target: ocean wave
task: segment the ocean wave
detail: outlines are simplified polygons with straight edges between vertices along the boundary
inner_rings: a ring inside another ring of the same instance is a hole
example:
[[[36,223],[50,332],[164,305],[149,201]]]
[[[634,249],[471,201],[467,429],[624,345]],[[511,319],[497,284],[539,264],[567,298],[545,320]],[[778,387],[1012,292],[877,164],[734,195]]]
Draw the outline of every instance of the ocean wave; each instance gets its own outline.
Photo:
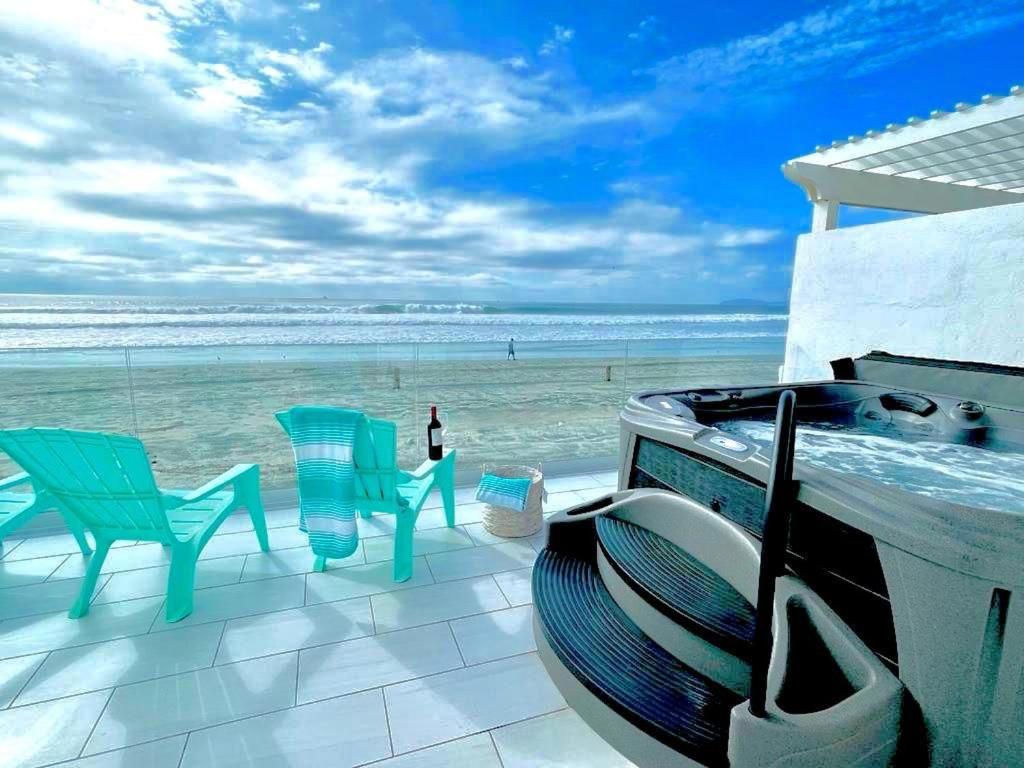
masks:
[[[13,314],[66,315],[98,314],[105,315],[180,315],[184,316],[209,314],[218,315],[253,314],[259,315],[292,314],[384,314],[477,314],[506,312],[512,310],[495,306],[464,303],[370,303],[353,305],[347,304],[287,303],[239,303],[183,305],[145,304],[140,302],[125,305],[113,304],[104,306],[86,305],[28,305],[0,306],[0,316]]]
[[[156,316],[83,315],[60,320],[48,315],[0,319],[0,330],[22,330],[157,329],[178,328],[189,329],[222,328],[363,327],[401,325],[405,326],[528,327],[575,326],[596,327],[679,326],[750,326],[754,324],[784,324],[785,316],[773,315],[659,315],[639,316],[617,315],[467,315],[419,313],[321,315],[291,316],[252,315],[228,316],[218,315]]]
[[[153,318],[167,317],[226,316],[253,316],[264,317],[304,315],[321,317],[362,315],[447,316],[517,315],[570,317],[595,315],[630,318],[643,317],[685,317],[691,322],[717,322],[728,319],[734,322],[755,321],[785,317],[784,310],[715,310],[710,307],[689,308],[645,304],[613,305],[540,303],[532,304],[497,304],[454,302],[385,302],[363,303],[321,301],[257,302],[231,302],[209,301],[181,302],[133,300],[89,300],[79,299],[45,304],[13,302],[0,305],[0,324],[28,318],[99,316]]]
[[[403,304],[366,304],[349,307],[339,307],[335,310],[342,313],[371,314],[469,314],[495,313],[500,312],[500,308],[481,305],[460,303],[454,304],[440,303],[436,304],[414,303],[405,303]]]

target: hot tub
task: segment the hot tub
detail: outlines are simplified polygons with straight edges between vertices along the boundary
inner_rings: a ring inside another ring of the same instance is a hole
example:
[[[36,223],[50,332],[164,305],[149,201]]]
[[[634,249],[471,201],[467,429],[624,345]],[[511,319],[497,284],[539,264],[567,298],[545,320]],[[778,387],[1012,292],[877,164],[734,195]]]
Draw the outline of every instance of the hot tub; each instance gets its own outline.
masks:
[[[665,489],[694,500],[760,537],[775,407],[783,390],[794,390],[797,399],[796,496],[787,558],[789,568],[813,588],[907,686],[923,723],[922,755],[909,759],[936,765],[1016,765],[1024,751],[1024,731],[1018,726],[1024,705],[1024,407],[1024,371],[930,361],[894,364],[882,358],[874,369],[881,381],[847,380],[790,385],[691,389],[632,396],[622,414],[620,487]],[[932,368],[934,389],[905,387],[908,382],[925,383]],[[839,370],[857,375],[851,361],[840,361]]]

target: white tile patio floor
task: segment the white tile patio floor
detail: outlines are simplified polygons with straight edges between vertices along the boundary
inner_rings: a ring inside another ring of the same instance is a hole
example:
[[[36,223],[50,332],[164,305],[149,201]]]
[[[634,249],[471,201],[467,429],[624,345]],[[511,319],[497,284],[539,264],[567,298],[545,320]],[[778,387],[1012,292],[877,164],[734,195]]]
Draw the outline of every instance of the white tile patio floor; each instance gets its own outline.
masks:
[[[500,540],[484,531],[472,488],[457,490],[457,528],[446,529],[439,500],[433,498],[419,516],[414,577],[400,585],[391,581],[392,519],[381,515],[360,523],[362,542],[358,553],[321,574],[308,572],[313,558],[295,526],[295,509],[267,510],[272,553],[260,553],[247,516],[232,517],[208,545],[198,571],[194,613],[181,623],[166,624],[162,612],[167,563],[162,546],[143,543],[112,549],[89,616],[73,622],[65,614],[76,594],[85,561],[68,534],[7,541],[0,564],[0,768],[129,768],[195,768],[199,766],[328,766],[523,768],[542,766],[622,767],[630,765],[569,710],[537,659],[531,626],[530,572],[541,539]],[[615,473],[553,478],[547,509],[556,511],[613,489]]]

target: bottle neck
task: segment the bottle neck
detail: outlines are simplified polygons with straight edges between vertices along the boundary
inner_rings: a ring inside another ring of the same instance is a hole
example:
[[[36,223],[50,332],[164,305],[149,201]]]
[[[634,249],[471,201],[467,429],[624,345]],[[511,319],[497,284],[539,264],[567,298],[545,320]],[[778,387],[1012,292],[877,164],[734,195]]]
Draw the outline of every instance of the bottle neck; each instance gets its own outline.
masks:
[[[430,412],[431,420],[436,420],[437,416],[437,407],[432,405],[430,408]]]

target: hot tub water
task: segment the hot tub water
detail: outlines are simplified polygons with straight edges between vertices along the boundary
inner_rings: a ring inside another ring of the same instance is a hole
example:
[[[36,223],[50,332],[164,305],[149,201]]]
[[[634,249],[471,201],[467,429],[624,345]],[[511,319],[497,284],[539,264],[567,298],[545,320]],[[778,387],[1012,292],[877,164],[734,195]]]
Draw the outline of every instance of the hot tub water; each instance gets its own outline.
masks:
[[[1024,514],[1024,448],[1001,447],[997,449],[933,441],[888,430],[886,434],[863,429],[824,423],[805,423],[797,426],[796,460],[816,467],[866,478],[922,495],[954,503],[1000,511]],[[722,421],[713,425],[720,430],[757,444],[763,453],[770,454],[774,428],[771,421],[737,419]]]

